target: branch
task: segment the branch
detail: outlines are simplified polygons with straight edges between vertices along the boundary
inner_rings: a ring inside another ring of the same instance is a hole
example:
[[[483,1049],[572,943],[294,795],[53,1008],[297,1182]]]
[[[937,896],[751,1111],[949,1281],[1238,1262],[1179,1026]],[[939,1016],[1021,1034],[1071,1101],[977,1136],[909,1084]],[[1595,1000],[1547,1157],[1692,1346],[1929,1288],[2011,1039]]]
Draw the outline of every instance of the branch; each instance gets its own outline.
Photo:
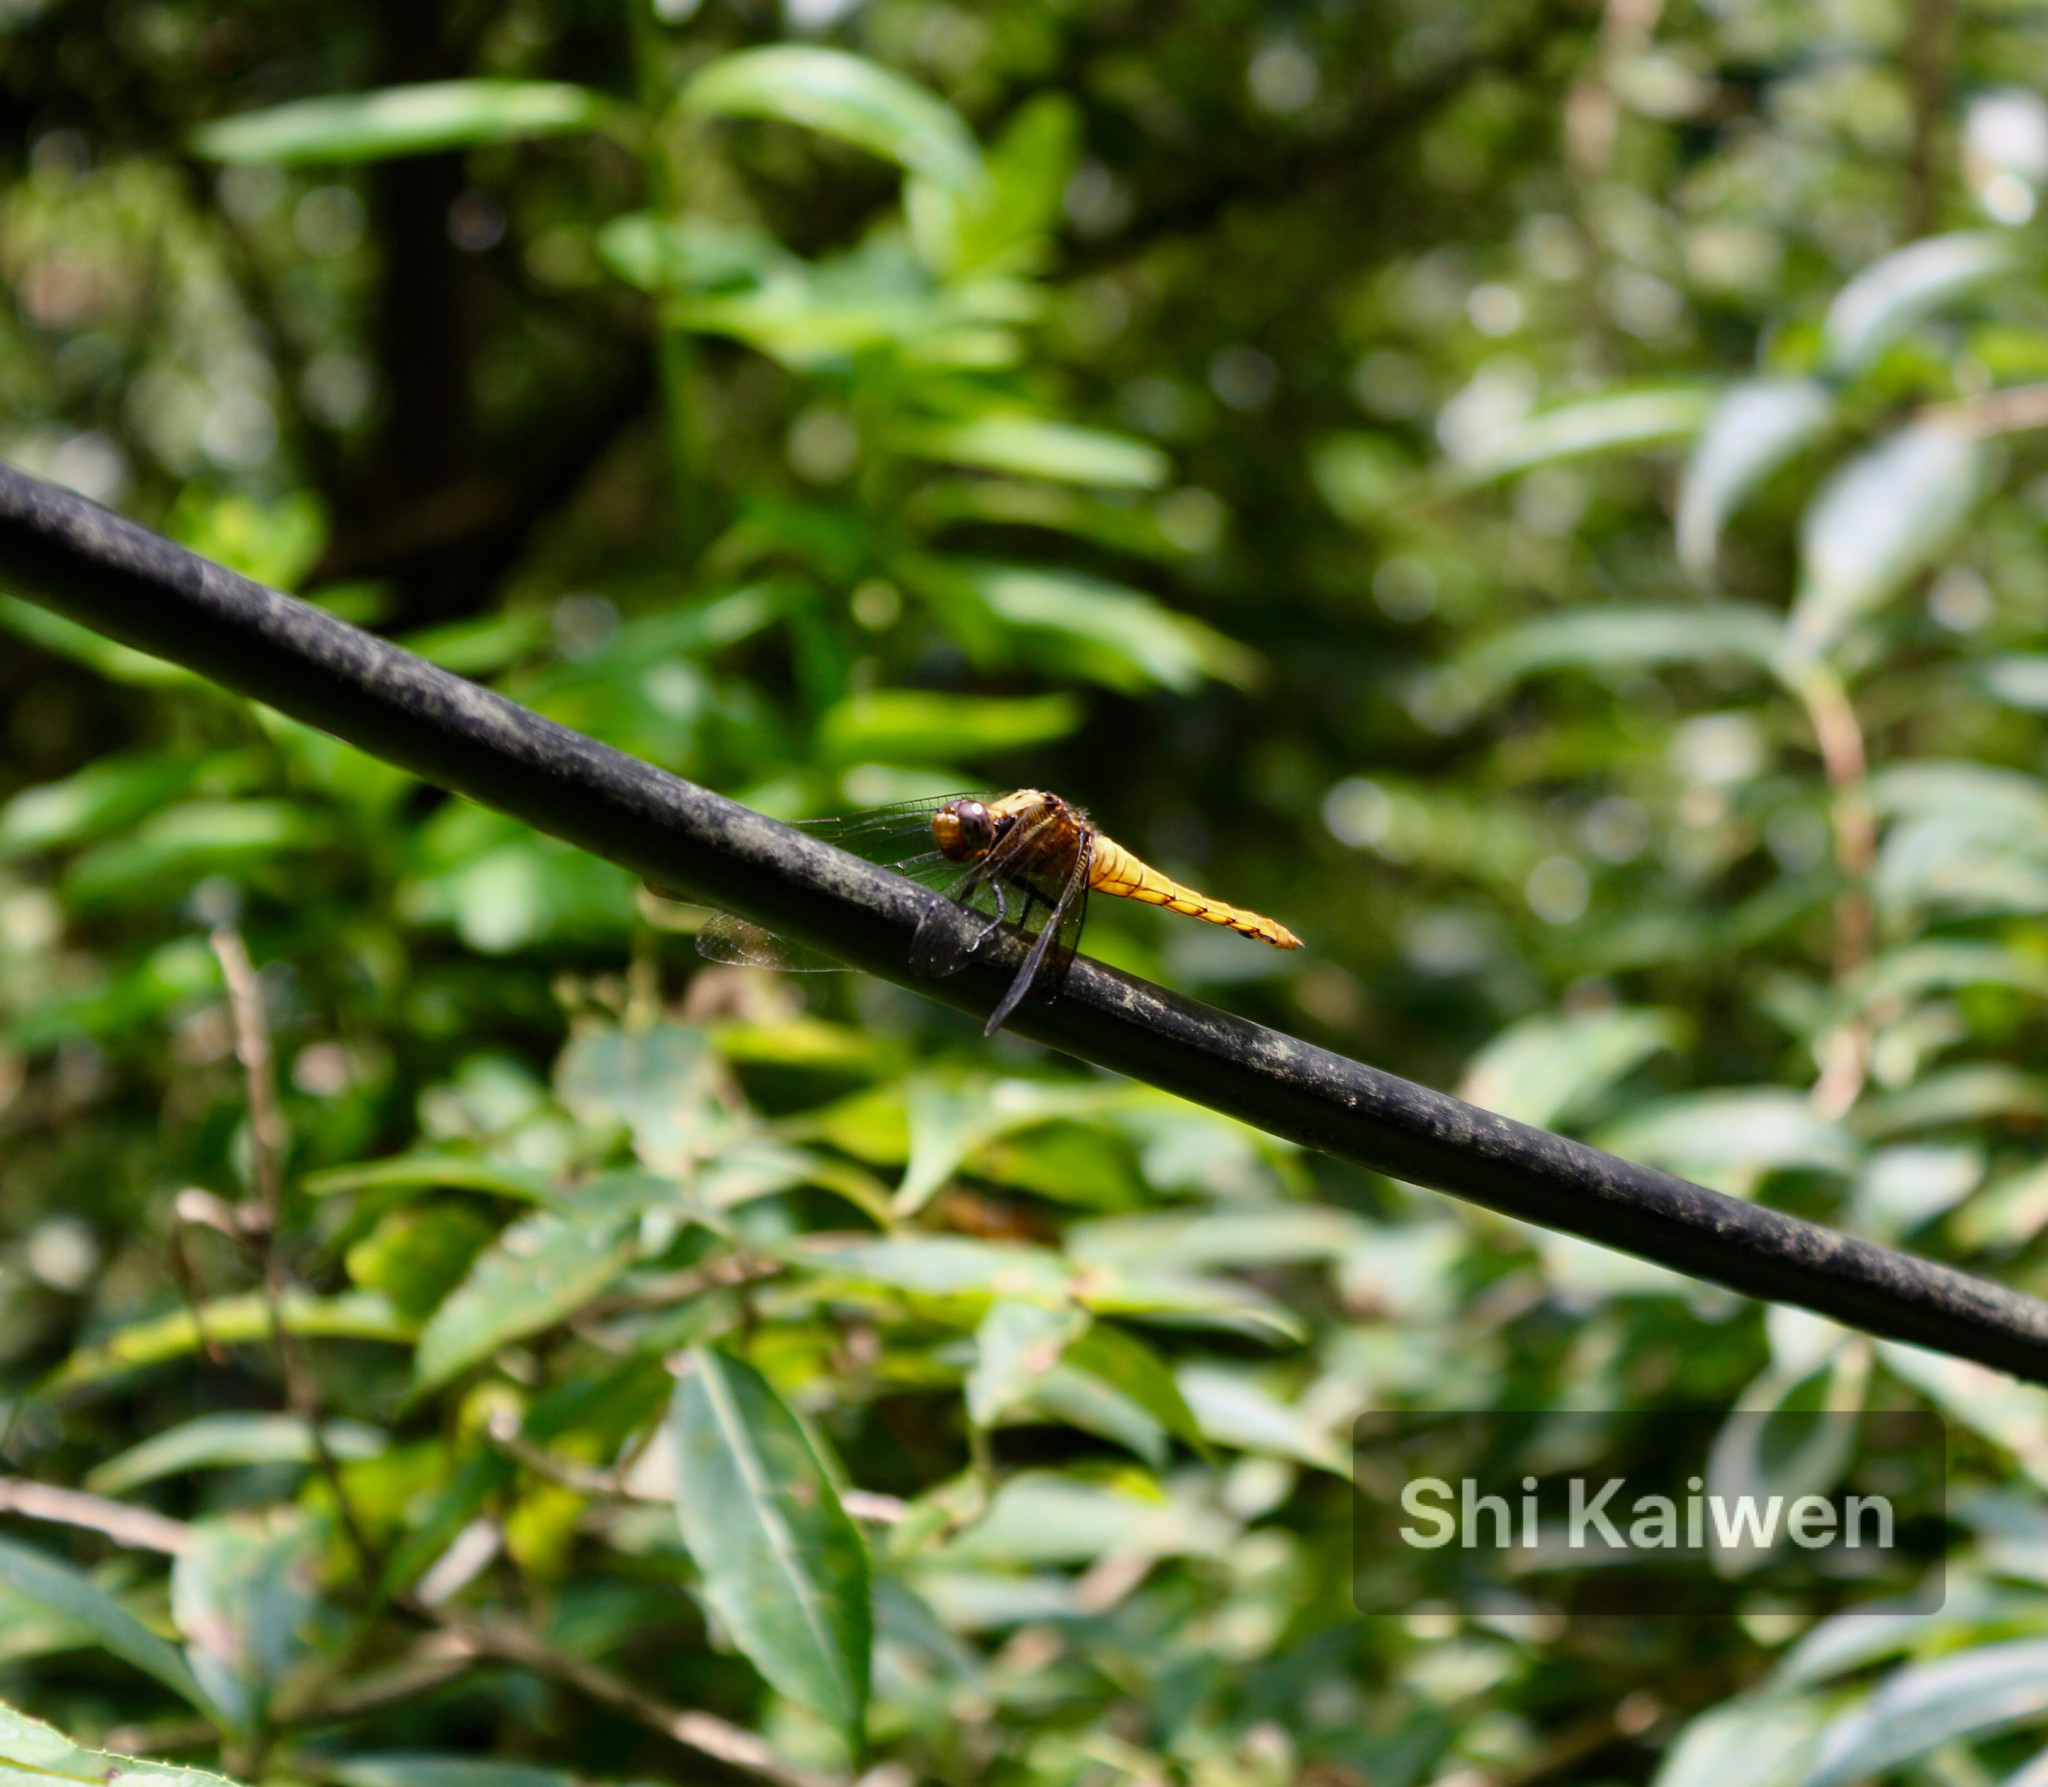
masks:
[[[191,1541],[191,1529],[184,1523],[148,1510],[99,1496],[24,1479],[0,1479],[0,1512],[96,1531],[127,1548],[154,1551],[174,1555],[187,1549]]]
[[[550,1647],[528,1627],[502,1619],[484,1619],[433,1609],[432,1616],[481,1655],[515,1663],[560,1682],[699,1753],[779,1787],[846,1787],[839,1778],[815,1773],[788,1762],[754,1733],[709,1713],[672,1707],[602,1667]]]
[[[911,938],[922,918],[966,944],[970,920],[924,888],[555,723],[292,598],[264,588],[55,486],[0,466],[0,584],[98,631],[183,666],[534,827],[947,1005],[985,1017],[1022,961],[1022,943],[1008,935],[946,980],[921,980],[908,969]],[[1032,1040],[1194,1101],[1291,1140],[1757,1297],[1796,1304],[1851,1326],[2048,1383],[2048,1304],[1962,1272],[1715,1192],[1467,1104],[1085,959],[1076,960],[1057,1003],[1028,1002],[1011,1027]]]

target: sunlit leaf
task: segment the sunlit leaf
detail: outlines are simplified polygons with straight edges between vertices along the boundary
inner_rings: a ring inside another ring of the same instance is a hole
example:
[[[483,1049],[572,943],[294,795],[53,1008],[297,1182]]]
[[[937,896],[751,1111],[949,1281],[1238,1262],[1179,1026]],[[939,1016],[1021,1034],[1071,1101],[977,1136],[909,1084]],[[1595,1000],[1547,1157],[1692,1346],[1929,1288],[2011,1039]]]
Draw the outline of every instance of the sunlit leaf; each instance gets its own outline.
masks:
[[[1681,1027],[1672,1013],[1613,1006],[1583,1015],[1542,1014],[1502,1031],[1468,1067],[1458,1095],[1486,1109],[1540,1127],[1553,1128],[1584,1115],[1595,1100],[1652,1054],[1681,1045]]]
[[[594,1126],[622,1125],[631,1131],[638,1159],[655,1171],[680,1173],[727,1142],[736,1126],[724,1097],[720,1059],[703,1029],[668,1022],[644,1030],[602,1030],[576,1038],[562,1054],[556,1068],[556,1096],[581,1122]]]
[[[1967,232],[1927,238],[1896,251],[1863,270],[1839,292],[1829,310],[1823,329],[1822,356],[1825,369],[1836,376],[1851,376],[1863,370],[1904,333],[1952,299],[2016,265],[2016,245],[2012,238],[1989,232]]]
[[[331,1766],[332,1777],[344,1787],[576,1787],[579,1777],[571,1771],[493,1757],[390,1751],[339,1758]]]
[[[365,162],[602,128],[615,104],[591,90],[565,83],[471,79],[392,87],[363,93],[304,100],[220,120],[196,130],[191,141],[195,154],[221,162],[327,163]]]
[[[1765,1172],[1795,1168],[1841,1173],[1853,1171],[1859,1155],[1855,1143],[1837,1127],[1816,1115],[1805,1097],[1788,1089],[1765,1087],[1694,1093],[1645,1105],[1610,1125],[1595,1138],[1601,1147],[1630,1159],[1696,1177],[1707,1174],[1723,1189],[1743,1189]]]
[[[1023,635],[1048,634],[1061,641],[1074,668],[1110,686],[1134,691],[1150,685],[1188,693],[1209,677],[1243,686],[1255,681],[1260,666],[1252,655],[1201,622],[1176,613],[1131,590],[1082,575],[1023,566],[991,565],[970,574],[970,586],[994,618]]]
[[[852,695],[825,712],[818,725],[819,749],[841,762],[871,761],[923,763],[965,762],[982,755],[1015,750],[1069,735],[1082,721],[1082,708],[1072,697],[1058,694],[1024,698],[966,697],[925,690],[880,690]]]
[[[707,1600],[742,1652],[777,1690],[827,1720],[858,1752],[868,1696],[871,1617],[868,1553],[803,1428],[757,1371],[725,1353],[693,1349],[673,1403],[678,1518]]]
[[[1706,581],[1712,577],[1721,532],[1729,517],[1767,477],[1825,429],[1834,414],[1834,401],[1826,387],[1812,380],[1755,380],[1734,387],[1716,405],[1687,463],[1680,488],[1676,529],[1680,558],[1692,575]]]
[[[955,112],[925,89],[864,58],[817,46],[784,44],[739,52],[712,63],[692,78],[681,96],[684,108],[701,116],[773,118],[813,129],[866,149],[950,187],[969,187],[983,178],[983,163],[973,136]]]
[[[207,1344],[236,1345],[268,1341],[271,1333],[269,1310],[260,1294],[250,1293],[209,1301],[196,1312],[186,1309],[118,1329],[103,1340],[72,1353],[47,1383],[52,1392],[83,1388],[135,1368],[157,1364],[198,1351]],[[416,1327],[400,1318],[382,1294],[357,1290],[324,1299],[296,1289],[285,1292],[279,1308],[286,1331],[310,1337],[329,1337],[407,1344],[414,1338]]]
[[[1188,1364],[1176,1371],[1176,1381],[1204,1436],[1220,1445],[1291,1458],[1346,1477],[1352,1468],[1349,1450],[1323,1426],[1277,1398],[1244,1373],[1218,1365]]]
[[[1367,1241],[1372,1232],[1362,1220],[1339,1208],[1280,1204],[1236,1210],[1172,1211],[1106,1218],[1072,1225],[1064,1236],[1068,1252],[1081,1261],[1140,1270],[1197,1271],[1334,1258]]]
[[[1781,619],[1769,610],[1746,605],[1720,604],[1696,609],[1595,607],[1550,614],[1488,638],[1463,653],[1451,668],[1452,689],[1464,714],[1473,711],[1528,675],[1563,668],[1629,669],[1688,663],[1734,663],[1766,668],[1774,662],[1783,638]]]
[[[1824,1732],[1804,1787],[1841,1787],[1879,1775],[1954,1740],[2037,1720],[2048,1714],[2048,1639],[2022,1639],[1976,1647],[1948,1657],[1907,1665],[1883,1681],[1865,1702],[1840,1715]]]
[[[1166,481],[1171,464],[1160,450],[1136,440],[1043,417],[995,412],[954,424],[926,426],[901,435],[894,444],[918,457],[985,470],[1105,488],[1155,489]]]
[[[197,1417],[153,1435],[93,1469],[85,1479],[88,1490],[116,1497],[144,1484],[191,1470],[269,1463],[313,1463],[318,1455],[308,1423],[294,1414],[224,1413]],[[388,1437],[380,1430],[357,1422],[338,1420],[323,1424],[322,1435],[328,1454],[341,1460],[371,1458],[383,1451]]]
[[[1724,1787],[1733,1779],[1749,1787],[1798,1787],[1805,1779],[1825,1715],[1820,1705],[1803,1696],[1758,1696],[1729,1700],[1692,1720],[1667,1755],[1652,1787]]]
[[[1887,601],[1952,539],[1983,492],[1989,449],[1981,441],[1937,422],[1911,423],[1838,469],[1814,500],[1802,525],[1802,575],[1789,622],[1789,640],[1807,654],[1825,653],[1851,626]]]
[[[2034,1484],[2048,1488],[2048,1388],[2019,1381],[1987,1367],[1898,1342],[1878,1342],[1878,1354],[1885,1368],[1921,1392],[1953,1419],[2007,1450]]]
[[[1689,437],[1704,424],[1714,405],[1713,393],[1695,388],[1621,393],[1592,399],[1521,418],[1481,438],[1461,466],[1468,480],[1493,479],[1559,459]]]

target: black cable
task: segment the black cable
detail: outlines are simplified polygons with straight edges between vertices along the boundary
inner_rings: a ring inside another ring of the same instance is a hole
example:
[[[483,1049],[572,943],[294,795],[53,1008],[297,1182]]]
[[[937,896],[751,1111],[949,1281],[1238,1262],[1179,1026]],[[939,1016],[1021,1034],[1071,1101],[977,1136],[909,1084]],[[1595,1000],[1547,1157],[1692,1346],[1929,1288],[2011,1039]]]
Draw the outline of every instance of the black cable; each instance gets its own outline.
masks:
[[[540,716],[297,600],[262,587],[64,490],[0,465],[0,584],[118,641],[171,661],[666,886],[676,886],[872,973],[979,1016],[996,1007],[1020,958],[1017,944],[945,981],[916,980],[906,968],[911,934],[935,894]],[[2048,1305],[1968,1274],[1760,1207],[1510,1120],[1084,959],[1076,961],[1058,1002],[1028,1001],[1010,1023],[1020,1034],[1300,1143],[1754,1296],[1803,1306],[1848,1325],[2048,1382]]]

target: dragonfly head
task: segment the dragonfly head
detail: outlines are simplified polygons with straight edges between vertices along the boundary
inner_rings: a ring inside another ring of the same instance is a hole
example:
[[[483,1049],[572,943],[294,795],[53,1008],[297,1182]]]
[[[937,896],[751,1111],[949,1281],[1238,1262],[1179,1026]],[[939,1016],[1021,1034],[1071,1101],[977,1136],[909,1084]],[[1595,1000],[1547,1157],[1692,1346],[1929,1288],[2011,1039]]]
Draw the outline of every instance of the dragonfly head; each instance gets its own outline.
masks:
[[[963,799],[948,803],[932,819],[932,833],[940,851],[949,861],[966,862],[983,856],[995,841],[997,825],[985,804],[977,800]]]

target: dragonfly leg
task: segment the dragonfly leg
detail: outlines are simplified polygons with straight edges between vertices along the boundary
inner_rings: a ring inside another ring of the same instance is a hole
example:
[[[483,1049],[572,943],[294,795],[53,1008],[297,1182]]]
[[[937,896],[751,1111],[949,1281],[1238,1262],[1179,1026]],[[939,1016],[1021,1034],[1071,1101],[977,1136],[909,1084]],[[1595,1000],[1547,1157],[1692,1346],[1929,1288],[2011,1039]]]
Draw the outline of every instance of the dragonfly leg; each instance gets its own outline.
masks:
[[[1002,881],[993,881],[989,884],[998,908],[997,916],[987,923],[977,935],[971,949],[978,949],[982,943],[1008,920],[1007,903],[1004,887]]]

